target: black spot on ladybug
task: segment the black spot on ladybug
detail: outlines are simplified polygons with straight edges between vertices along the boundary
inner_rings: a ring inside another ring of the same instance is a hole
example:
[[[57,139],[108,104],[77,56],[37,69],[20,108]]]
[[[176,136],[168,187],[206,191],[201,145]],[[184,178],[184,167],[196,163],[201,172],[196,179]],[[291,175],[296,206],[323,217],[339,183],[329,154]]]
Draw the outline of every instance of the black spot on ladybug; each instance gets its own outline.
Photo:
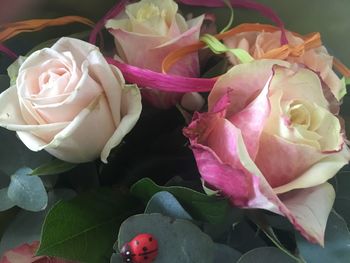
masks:
[[[148,248],[144,246],[143,249],[143,251],[147,251],[148,249]]]
[[[141,243],[138,241],[136,241],[136,245],[139,245]]]
[[[148,258],[148,256],[144,256],[144,259],[147,260]]]
[[[149,242],[152,242],[153,240],[153,238],[151,236],[149,239]]]

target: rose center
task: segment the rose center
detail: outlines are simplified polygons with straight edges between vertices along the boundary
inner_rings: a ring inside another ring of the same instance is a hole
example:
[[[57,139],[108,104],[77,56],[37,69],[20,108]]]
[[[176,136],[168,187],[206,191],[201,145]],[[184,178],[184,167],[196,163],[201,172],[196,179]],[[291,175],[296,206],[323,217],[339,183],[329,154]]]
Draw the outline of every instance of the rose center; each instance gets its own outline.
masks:
[[[150,19],[159,17],[164,18],[166,17],[166,11],[164,10],[160,10],[160,8],[155,5],[151,3],[147,3],[149,4],[146,4],[141,8],[137,11],[136,18],[137,21],[139,22],[143,22]]]
[[[54,68],[49,70],[42,73],[39,77],[39,92],[36,94],[39,95],[49,92],[52,95],[57,95],[61,94],[62,90],[67,84],[70,78],[70,72],[65,68]]]
[[[306,105],[297,103],[293,103],[290,108],[289,113],[290,117],[290,121],[295,125],[300,125],[306,127],[304,128],[309,128],[311,120],[311,115],[309,110]]]
[[[315,104],[305,101],[295,100],[286,104],[285,112],[288,118],[289,122],[287,130],[283,130],[284,137],[293,142],[306,144],[316,148],[322,151],[327,151],[337,149],[340,144],[339,138],[340,128],[339,120],[326,109]]]

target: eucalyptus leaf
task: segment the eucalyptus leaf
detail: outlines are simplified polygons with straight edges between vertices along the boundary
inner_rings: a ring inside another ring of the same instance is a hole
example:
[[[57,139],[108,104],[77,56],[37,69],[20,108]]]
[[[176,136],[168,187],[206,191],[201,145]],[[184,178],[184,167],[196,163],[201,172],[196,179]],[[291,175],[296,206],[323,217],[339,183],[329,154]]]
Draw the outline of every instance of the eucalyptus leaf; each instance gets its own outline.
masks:
[[[120,254],[118,253],[113,253],[110,260],[110,263],[123,263],[123,260]]]
[[[192,218],[181,205],[173,195],[168,192],[164,191],[163,191],[156,193],[150,200],[147,205],[145,211],[145,213],[149,214],[152,213],[158,213],[171,217],[178,219],[184,219],[191,220]]]
[[[1,199],[0,206],[0,211],[5,211],[15,206],[16,204],[15,202],[11,200],[8,196],[8,188],[2,188],[4,189],[0,189],[0,201]]]
[[[108,262],[112,254],[112,248],[113,244],[116,239],[119,226],[129,215],[139,211],[137,200],[126,194],[118,193],[112,191],[108,189],[101,189],[84,193],[68,201],[60,201],[51,209],[45,219],[42,230],[41,243],[36,255],[44,255],[62,258],[89,263]]]
[[[300,251],[301,256],[309,263],[346,263],[350,261],[350,234],[345,221],[341,216],[332,211],[329,217],[325,234],[325,247],[323,248],[318,245],[312,244],[307,241],[302,237],[297,233],[297,244]]]
[[[228,262],[233,263],[237,261],[241,256],[241,253],[238,251],[226,245],[222,244],[215,243],[215,250],[214,263],[219,263]]]
[[[256,248],[244,254],[237,262],[238,263],[269,263],[273,262],[280,263],[293,263],[297,262],[295,261],[283,252],[277,248],[273,247],[259,247],[261,248]]]
[[[69,163],[58,159],[54,159],[36,168],[32,171],[31,175],[39,176],[46,175],[50,175],[59,174],[70,170],[77,166],[76,164]]]
[[[195,262],[208,263],[213,263],[214,251],[214,242],[196,226],[187,220],[175,219],[159,214],[142,214],[129,217],[120,227],[118,238],[118,244],[119,250],[127,242],[128,242],[140,233],[150,233],[157,239],[159,247],[157,257],[153,263],[191,263]]]
[[[33,211],[38,211],[42,210],[46,207],[48,202],[48,198],[47,193],[42,181],[39,177],[32,177],[28,175],[33,171],[29,168],[21,168],[16,173],[11,176],[11,181],[7,193],[9,198],[18,206],[26,210]]]
[[[136,183],[130,189],[131,193],[147,202],[155,193],[162,191],[166,191],[174,195],[184,208],[194,219],[199,220],[206,221],[212,223],[220,223],[224,221],[231,208],[228,200],[221,198],[209,196],[199,192],[197,192],[189,188],[177,186],[164,187],[156,185],[150,178],[145,178],[140,180]]]

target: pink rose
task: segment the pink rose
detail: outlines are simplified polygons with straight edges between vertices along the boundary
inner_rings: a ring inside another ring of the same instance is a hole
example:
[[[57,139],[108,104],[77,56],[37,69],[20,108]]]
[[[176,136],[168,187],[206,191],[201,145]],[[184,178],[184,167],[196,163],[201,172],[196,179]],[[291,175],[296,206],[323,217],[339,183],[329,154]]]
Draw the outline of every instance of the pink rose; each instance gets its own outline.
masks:
[[[114,37],[118,53],[124,61],[131,65],[152,70],[157,72],[161,72],[161,66],[164,59],[170,52],[181,47],[198,42],[200,31],[204,16],[201,16],[185,22],[184,17],[178,13],[178,5],[172,0],[142,0],[139,2],[127,5],[125,11],[113,19],[107,21],[106,26]],[[168,108],[176,104],[181,98],[183,94],[162,92],[145,88],[142,90],[142,94],[146,100],[154,106],[161,108]],[[187,77],[197,77],[199,74],[198,54],[192,54],[182,59],[173,66],[169,74],[179,75]]]
[[[111,149],[119,144],[124,136],[132,129],[139,117],[141,110],[141,100],[138,87],[125,84],[122,74],[117,68],[108,64],[97,47],[81,40],[69,38],[61,38],[50,48],[46,48],[35,52],[25,59],[24,63],[20,66],[16,83],[0,95],[0,126],[16,131],[18,136],[30,150],[37,151],[44,149],[58,158],[69,162],[76,163],[91,161],[100,156],[101,160],[106,162]]]
[[[0,260],[0,263],[75,263],[72,261],[64,260],[56,258],[53,258],[45,256],[35,256],[36,251],[39,246],[39,241],[34,241],[33,243],[29,244],[23,244],[17,247],[7,251],[3,255]]]
[[[301,54],[290,54],[285,60],[289,62],[302,64],[314,71],[318,73],[337,99],[340,100],[345,94],[345,85],[343,83],[332,69],[333,65],[333,57],[328,54],[327,49],[323,46],[311,49],[306,51],[302,51]],[[262,58],[267,52],[280,47],[280,30],[272,33],[268,32],[245,32],[224,39],[224,43],[229,47],[234,48],[241,48],[247,51],[256,59]],[[291,32],[287,32],[287,36],[290,46],[294,47],[303,44],[304,40],[292,34]],[[230,62],[234,65],[238,64],[238,60],[231,55],[229,55]]]
[[[334,176],[341,167],[347,164],[350,159],[349,149],[345,143],[344,133],[337,115],[339,108],[334,99],[330,102],[326,98],[327,89],[323,90],[319,76],[312,71],[281,60],[258,60],[251,63],[237,65],[219,78],[208,98],[209,109],[207,113],[197,114],[185,132],[190,141],[201,176],[208,185],[220,191],[223,195],[228,196],[233,204],[243,207],[265,209],[286,216],[295,227],[310,241],[323,244],[326,222],[335,197],[334,188],[326,181]]]

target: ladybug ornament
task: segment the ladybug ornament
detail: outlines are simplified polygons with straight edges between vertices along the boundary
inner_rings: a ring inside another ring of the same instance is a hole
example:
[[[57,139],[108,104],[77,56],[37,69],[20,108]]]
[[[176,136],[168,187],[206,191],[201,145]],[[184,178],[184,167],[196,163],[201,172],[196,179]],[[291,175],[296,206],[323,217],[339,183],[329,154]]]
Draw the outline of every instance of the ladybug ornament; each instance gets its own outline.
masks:
[[[156,258],[158,254],[158,243],[153,235],[147,233],[143,233],[136,236],[129,242],[123,245],[120,251],[122,257],[124,262],[131,263],[149,263],[153,262]]]

